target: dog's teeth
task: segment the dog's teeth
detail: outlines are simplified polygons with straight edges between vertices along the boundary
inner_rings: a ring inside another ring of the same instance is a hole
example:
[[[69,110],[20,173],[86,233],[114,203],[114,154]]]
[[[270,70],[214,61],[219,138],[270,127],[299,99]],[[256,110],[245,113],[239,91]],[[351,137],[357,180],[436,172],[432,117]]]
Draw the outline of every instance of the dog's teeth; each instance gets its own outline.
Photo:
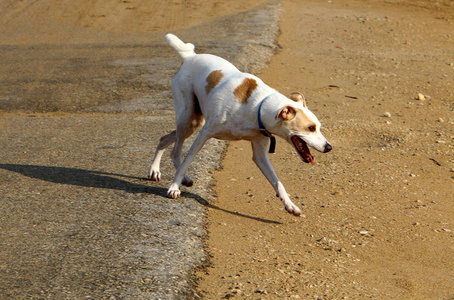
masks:
[[[299,140],[299,144],[301,151],[303,148],[303,144],[301,140]]]

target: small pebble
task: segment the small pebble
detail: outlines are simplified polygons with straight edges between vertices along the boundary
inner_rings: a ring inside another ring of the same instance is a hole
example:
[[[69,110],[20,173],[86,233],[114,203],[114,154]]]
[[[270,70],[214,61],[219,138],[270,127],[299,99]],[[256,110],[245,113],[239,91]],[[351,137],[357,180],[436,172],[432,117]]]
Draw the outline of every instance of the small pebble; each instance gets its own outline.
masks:
[[[417,100],[424,101],[426,100],[426,98],[423,94],[419,93],[418,94]]]
[[[361,235],[368,235],[369,232],[367,230],[363,230],[359,232]]]
[[[386,112],[381,116],[389,118],[391,117],[391,113],[387,112]]]

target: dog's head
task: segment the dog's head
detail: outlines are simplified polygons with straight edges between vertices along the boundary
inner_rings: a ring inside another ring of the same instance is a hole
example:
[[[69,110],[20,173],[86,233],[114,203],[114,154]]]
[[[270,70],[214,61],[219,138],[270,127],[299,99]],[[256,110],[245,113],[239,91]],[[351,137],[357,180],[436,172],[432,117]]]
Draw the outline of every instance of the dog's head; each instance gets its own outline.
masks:
[[[293,101],[281,108],[275,117],[278,122],[273,131],[278,135],[285,139],[294,146],[297,152],[304,162],[313,164],[313,157],[311,154],[307,145],[321,152],[325,153],[331,151],[332,147],[325,137],[321,134],[321,124],[317,118],[307,107],[306,102],[302,94],[298,93],[293,93],[288,97]]]

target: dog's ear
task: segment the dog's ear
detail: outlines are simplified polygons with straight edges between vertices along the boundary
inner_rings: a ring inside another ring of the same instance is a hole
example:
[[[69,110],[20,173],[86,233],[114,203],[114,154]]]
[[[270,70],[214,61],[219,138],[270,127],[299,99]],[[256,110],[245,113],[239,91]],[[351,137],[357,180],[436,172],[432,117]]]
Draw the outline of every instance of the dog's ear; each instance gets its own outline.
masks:
[[[279,112],[276,117],[276,119],[280,118],[286,121],[289,121],[295,118],[296,114],[296,109],[290,106],[285,106],[287,107],[283,107]]]
[[[304,105],[303,106],[307,108],[307,106],[306,101],[304,97],[301,93],[297,92],[292,92],[288,98],[296,102],[300,102]]]

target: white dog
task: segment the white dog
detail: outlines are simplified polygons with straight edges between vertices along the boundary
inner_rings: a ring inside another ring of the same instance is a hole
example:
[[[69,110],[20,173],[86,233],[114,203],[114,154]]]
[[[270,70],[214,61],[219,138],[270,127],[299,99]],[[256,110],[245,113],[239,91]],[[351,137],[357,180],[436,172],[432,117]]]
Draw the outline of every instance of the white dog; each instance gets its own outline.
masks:
[[[206,54],[195,54],[193,44],[183,42],[173,34],[167,34],[165,38],[168,44],[174,48],[182,58],[183,63],[172,81],[172,87],[176,116],[176,130],[161,138],[148,174],[148,179],[160,181],[160,161],[166,147],[173,143],[172,160],[177,170],[166,196],[174,199],[180,197],[180,185],[192,186],[193,182],[185,176],[188,166],[207,140],[211,138],[226,140],[249,140],[252,145],[254,161],[272,185],[289,213],[299,216],[302,212],[290,199],[284,187],[275,173],[266,152],[268,145],[271,140],[270,152],[274,151],[275,140],[273,135],[279,136],[292,144],[304,162],[313,164],[313,159],[307,145],[321,152],[327,153],[333,148],[319,130],[321,125],[317,118],[307,107],[304,97],[299,93],[294,93],[287,97],[268,86],[256,76],[241,72],[229,62],[217,56]],[[182,146],[184,141],[200,127],[202,127],[185,159],[181,162]]]

